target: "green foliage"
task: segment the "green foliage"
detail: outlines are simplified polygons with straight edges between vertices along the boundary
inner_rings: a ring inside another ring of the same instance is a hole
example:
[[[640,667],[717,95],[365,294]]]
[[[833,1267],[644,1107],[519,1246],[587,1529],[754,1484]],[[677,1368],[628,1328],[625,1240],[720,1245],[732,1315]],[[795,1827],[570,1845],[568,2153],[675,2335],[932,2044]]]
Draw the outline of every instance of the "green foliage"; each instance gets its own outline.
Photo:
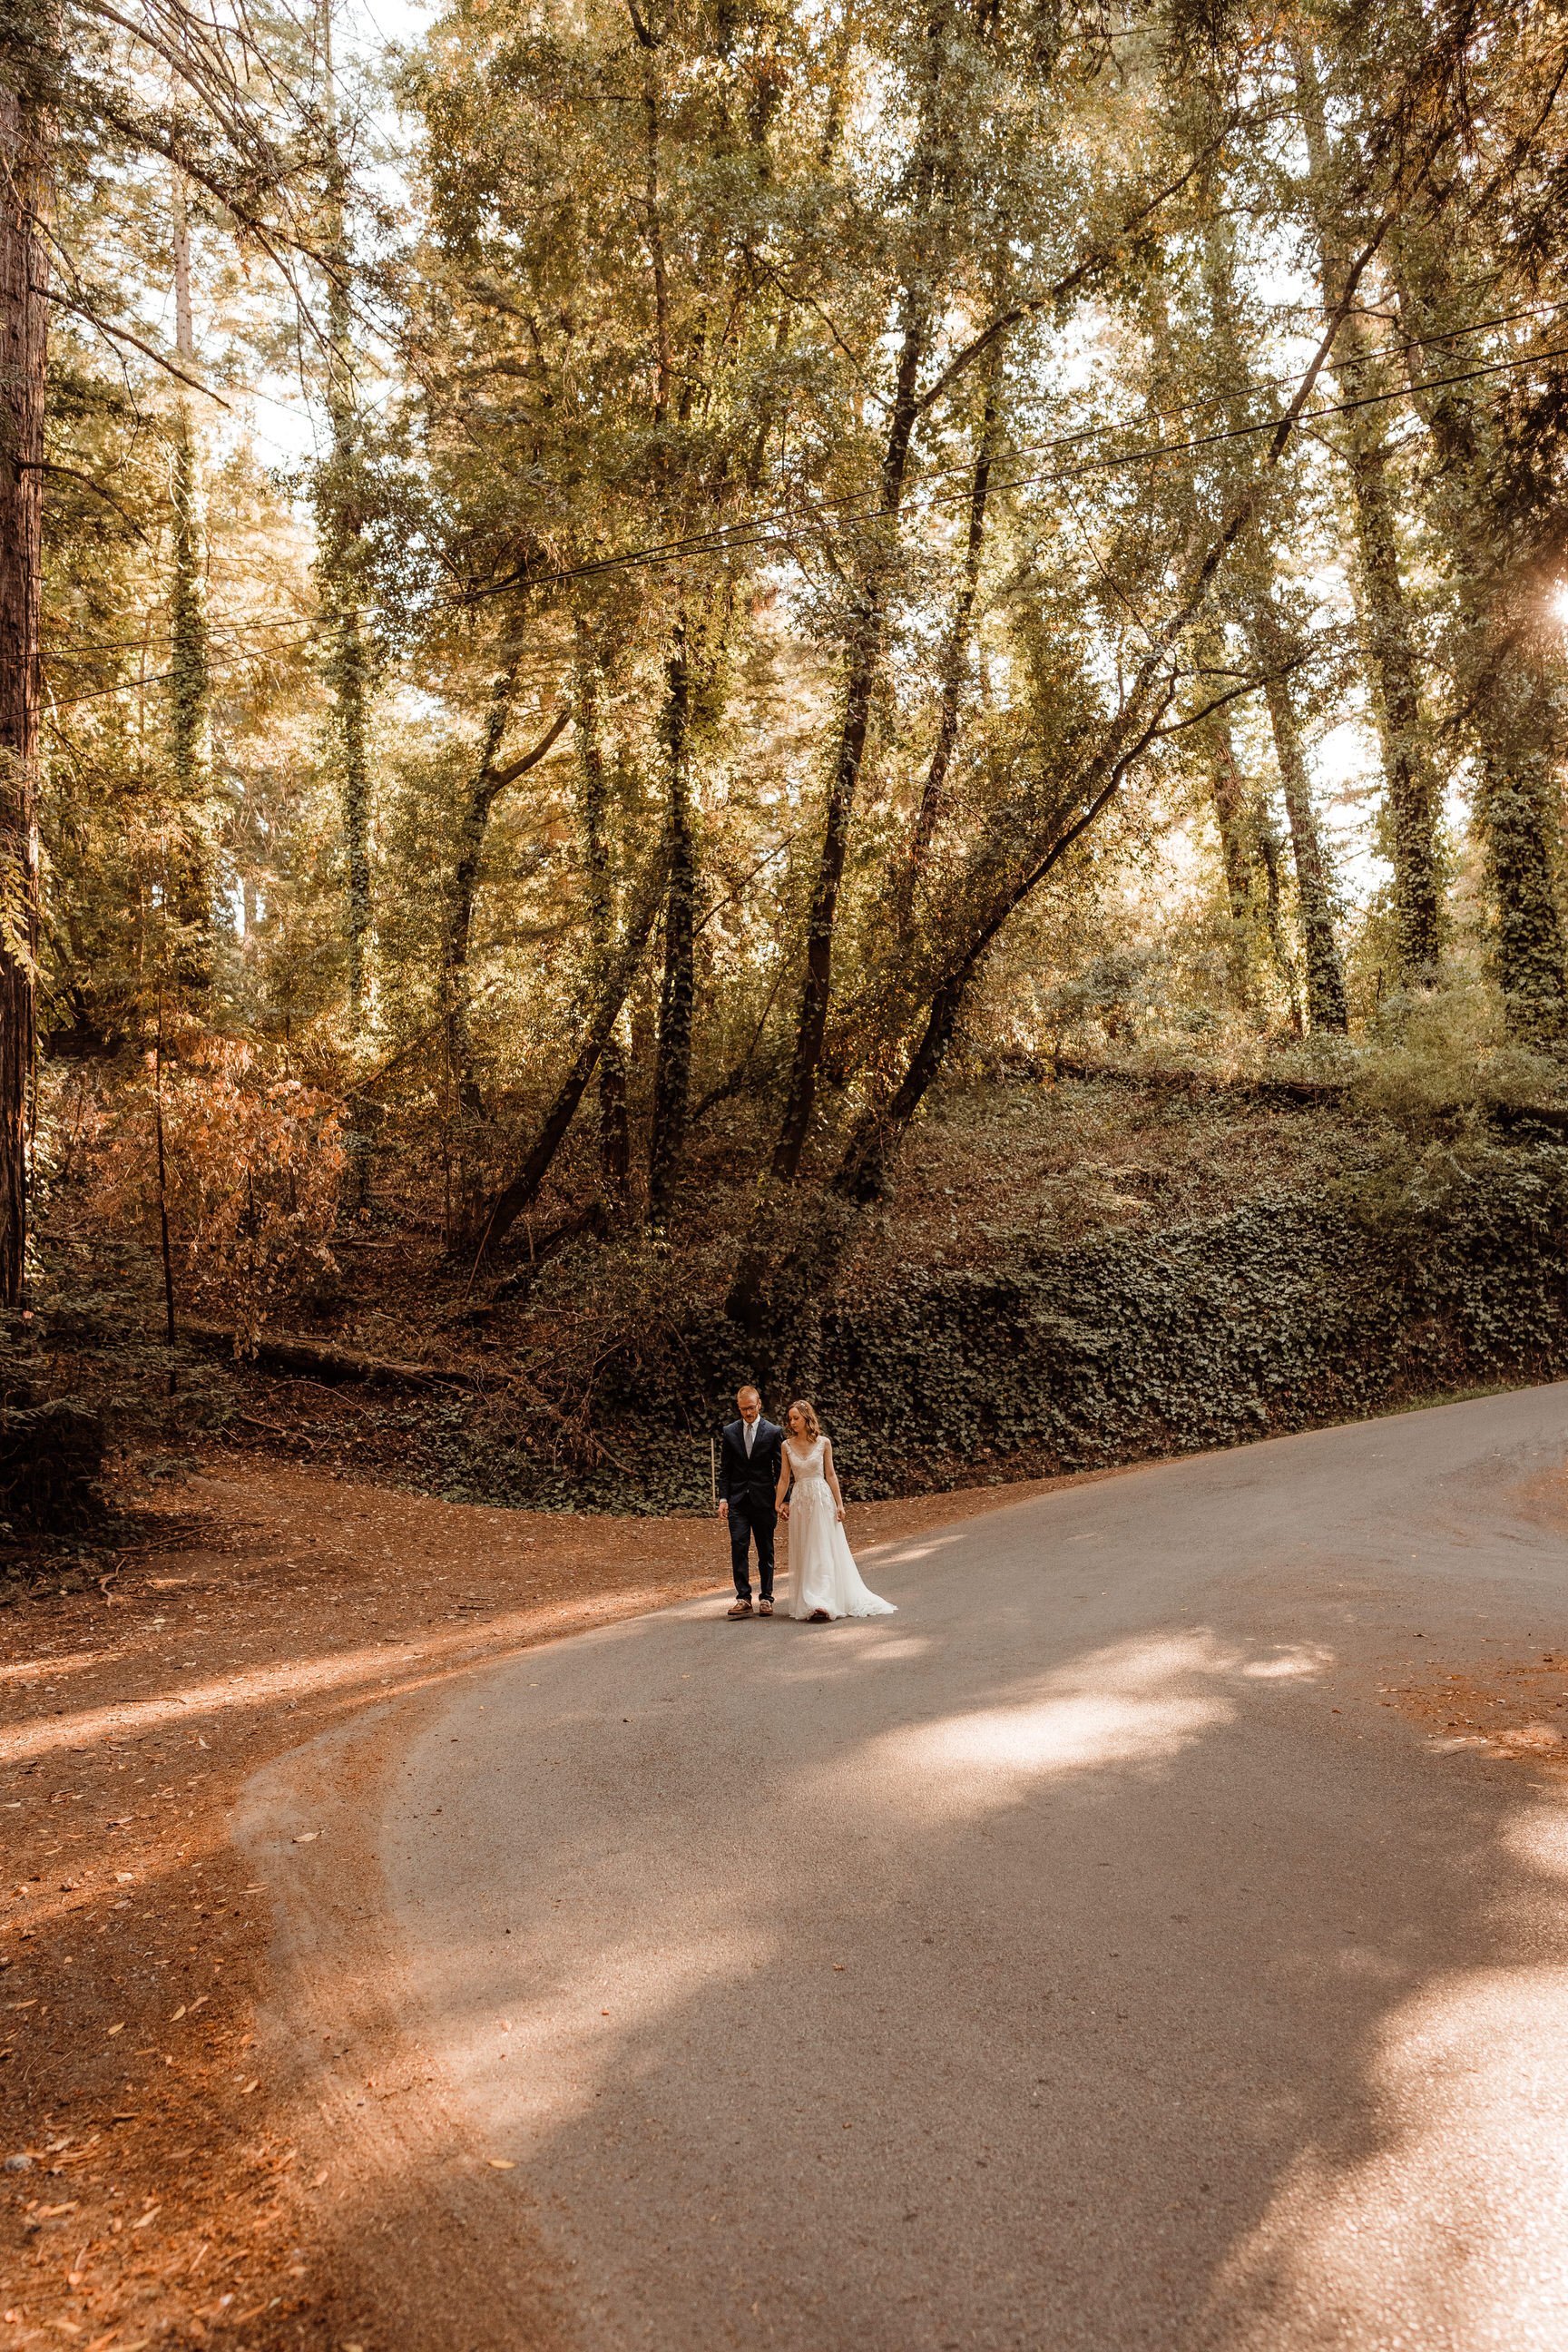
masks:
[[[1568,1155],[1556,1144],[1520,1150],[1485,1143],[1387,1148],[1350,1179],[1310,1195],[1265,1192],[1233,1209],[1143,1235],[1120,1233],[1058,1247],[1020,1245],[983,1272],[927,1269],[827,1309],[768,1385],[770,1403],[806,1388],[834,1434],[849,1490],[867,1498],[963,1483],[1080,1470],[1231,1445],[1470,1389],[1557,1378],[1568,1371]],[[703,1508],[708,1497],[708,1438],[729,1414],[734,1389],[762,1368],[723,1317],[689,1309],[649,1265],[621,1270],[634,1286],[600,1295],[592,1408],[567,1423],[546,1408],[444,1407],[441,1422],[414,1405],[402,1416],[402,1475],[462,1499],[620,1511]]]
[[[604,1499],[691,1493],[691,1437],[738,1372],[810,1379],[881,1484],[956,1462],[1117,1459],[1364,1404],[1415,1381],[1547,1360],[1537,1298],[1501,1285],[1478,1202],[1520,1236],[1551,1157],[1498,1149],[1563,1113],[1568,989],[1560,814],[1568,668],[1557,604],[1568,402],[1559,353],[1562,10],[1148,0],[1131,5],[639,5],[447,0],[395,61],[396,124],[310,16],[216,23],[195,79],[143,20],[71,1],[55,74],[61,246],[75,303],[54,332],[48,434],[42,992],[52,1070],[84,1068],[76,1206],[97,1238],[118,1214],[150,1238],[148,1048],[167,1034],[171,1237],[184,1294],[242,1333],[299,1316],[391,1352],[516,1335],[507,1402],[408,1413],[414,1452],[466,1488]],[[1093,1066],[1108,1055],[1170,1105],[1246,1084],[1251,1102],[1331,1100],[1356,1135],[1356,1175],[1326,1198],[1280,1150],[1217,1210],[1089,1150],[996,1234],[921,1228],[896,1190],[964,1073]],[[191,299],[177,352],[150,342],[188,226]],[[407,1248],[420,1274],[390,1300],[343,1242]],[[1422,1218],[1438,1262],[1493,1318],[1426,1297]],[[309,407],[280,465],[265,435],[297,383]],[[400,142],[393,207],[365,122]],[[41,1088],[42,1168],[56,1147],[54,1076]]]

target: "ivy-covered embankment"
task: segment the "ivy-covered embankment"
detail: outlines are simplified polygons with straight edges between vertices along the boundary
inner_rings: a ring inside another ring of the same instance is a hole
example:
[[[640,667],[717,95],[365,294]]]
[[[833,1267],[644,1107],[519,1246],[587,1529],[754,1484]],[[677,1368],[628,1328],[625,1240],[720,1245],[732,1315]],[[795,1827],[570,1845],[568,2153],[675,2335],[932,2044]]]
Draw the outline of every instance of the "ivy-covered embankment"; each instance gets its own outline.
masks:
[[[1251,1196],[1231,1212],[1134,1237],[1122,1234],[1024,1255],[1005,1272],[924,1271],[895,1293],[830,1310],[804,1367],[855,1492],[868,1497],[980,1479],[1069,1471],[1218,1447],[1477,1387],[1530,1382],[1568,1373],[1568,1150],[1547,1140],[1458,1160],[1440,1157],[1384,1186],[1363,1178],[1339,1193]],[[695,1507],[707,1496],[707,1421],[718,1423],[744,1361],[731,1328],[707,1318],[688,1333],[688,1388],[673,1415],[668,1390],[654,1382],[600,1398],[601,1425],[619,1467],[518,1464],[506,1484],[539,1501]]]

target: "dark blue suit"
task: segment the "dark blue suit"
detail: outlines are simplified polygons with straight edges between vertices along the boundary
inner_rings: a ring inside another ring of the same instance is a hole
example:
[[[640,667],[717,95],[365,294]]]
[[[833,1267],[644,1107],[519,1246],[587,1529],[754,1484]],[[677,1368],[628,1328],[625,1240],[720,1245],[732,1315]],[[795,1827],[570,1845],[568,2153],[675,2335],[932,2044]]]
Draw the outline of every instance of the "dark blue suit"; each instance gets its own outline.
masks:
[[[745,1425],[739,1418],[723,1430],[718,1485],[720,1494],[727,1502],[734,1585],[738,1598],[750,1599],[750,1547],[754,1538],[762,1598],[773,1598],[776,1516],[775,1497],[781,1473],[783,1431],[760,1415],[753,1426],[752,1449],[747,1455]]]

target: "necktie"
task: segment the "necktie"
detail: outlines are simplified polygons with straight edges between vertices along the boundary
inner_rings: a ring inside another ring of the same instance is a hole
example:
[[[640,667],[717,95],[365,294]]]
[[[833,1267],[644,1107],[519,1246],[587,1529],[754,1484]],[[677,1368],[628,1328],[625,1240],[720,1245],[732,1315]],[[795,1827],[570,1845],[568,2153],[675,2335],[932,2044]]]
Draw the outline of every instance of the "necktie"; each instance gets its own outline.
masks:
[[[752,1453],[755,1422],[742,1423],[743,1428],[745,1450],[749,1458]]]

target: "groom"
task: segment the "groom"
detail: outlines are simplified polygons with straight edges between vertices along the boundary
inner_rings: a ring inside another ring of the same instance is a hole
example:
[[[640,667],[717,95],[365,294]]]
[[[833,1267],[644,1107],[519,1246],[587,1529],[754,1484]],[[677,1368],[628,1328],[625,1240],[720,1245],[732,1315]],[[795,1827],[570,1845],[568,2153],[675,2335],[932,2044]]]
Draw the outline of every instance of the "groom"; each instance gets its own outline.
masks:
[[[741,1388],[735,1399],[740,1417],[723,1430],[719,1479],[719,1513],[729,1528],[736,1599],[726,1613],[731,1619],[752,1616],[749,1551],[752,1541],[755,1541],[760,1586],[758,1613],[768,1618],[773,1613],[773,1592],[776,1491],[782,1469],[782,1429],[762,1417],[760,1394],[753,1385]]]

